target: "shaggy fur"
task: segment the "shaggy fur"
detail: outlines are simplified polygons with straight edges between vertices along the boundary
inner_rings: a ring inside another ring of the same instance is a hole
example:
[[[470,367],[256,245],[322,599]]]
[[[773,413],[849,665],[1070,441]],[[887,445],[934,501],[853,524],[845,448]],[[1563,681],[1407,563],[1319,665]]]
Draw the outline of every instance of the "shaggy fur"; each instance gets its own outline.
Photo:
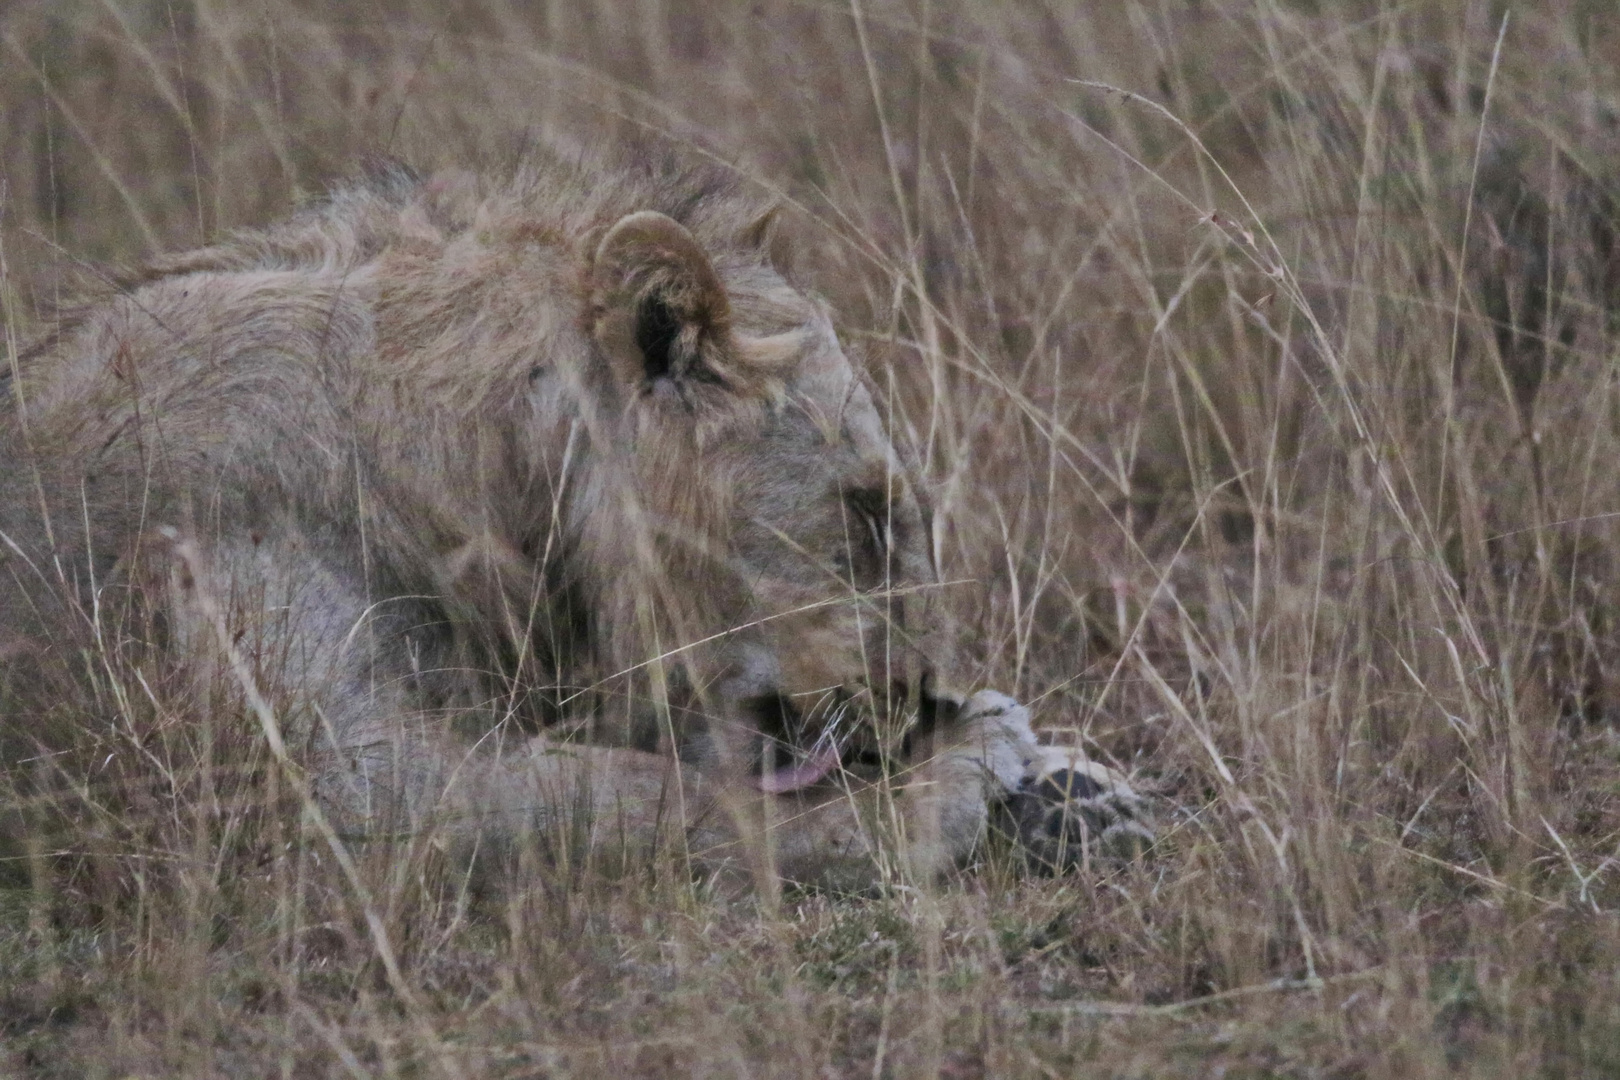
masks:
[[[63,320],[57,333],[19,357],[0,420],[0,637],[20,714],[45,708],[42,670],[88,633],[148,640],[208,693],[262,695],[330,815],[350,834],[420,827],[431,817],[475,829],[557,817],[583,784],[596,804],[651,830],[677,781],[698,848],[724,851],[771,803],[757,791],[808,788],[840,757],[854,764],[857,731],[880,756],[910,748],[924,859],[932,865],[970,850],[987,816],[986,794],[1025,789],[1038,754],[1025,714],[997,695],[968,707],[944,686],[951,636],[937,605],[927,509],[821,305],[790,286],[765,256],[770,211],[710,174],[534,161],[509,182],[388,170],[277,226],[163,260]],[[815,809],[777,830],[787,870],[810,873],[831,854],[869,851],[858,802],[810,792]],[[589,736],[563,749],[561,732]]]

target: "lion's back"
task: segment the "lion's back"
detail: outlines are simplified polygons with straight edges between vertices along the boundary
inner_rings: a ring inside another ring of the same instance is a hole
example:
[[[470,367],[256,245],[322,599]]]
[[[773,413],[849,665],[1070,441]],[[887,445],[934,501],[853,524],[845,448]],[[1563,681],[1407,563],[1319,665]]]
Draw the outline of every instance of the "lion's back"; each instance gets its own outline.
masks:
[[[176,526],[201,538],[294,532],[316,539],[328,560],[384,576],[387,589],[433,593],[476,606],[496,600],[451,595],[474,579],[457,568],[480,558],[515,588],[534,590],[514,573],[531,521],[502,519],[551,509],[556,494],[543,474],[562,453],[589,378],[570,378],[539,417],[531,410],[538,371],[587,367],[579,266],[593,236],[622,215],[652,208],[680,221],[720,256],[763,206],[721,171],[683,168],[635,153],[570,161],[539,153],[502,180],[463,171],[421,176],[394,164],[380,167],[279,223],[233,234],[216,244],[159,258],[65,311],[17,360],[17,377],[0,386],[0,664],[12,644],[79,633],[97,589],[151,578],[154,525]]]

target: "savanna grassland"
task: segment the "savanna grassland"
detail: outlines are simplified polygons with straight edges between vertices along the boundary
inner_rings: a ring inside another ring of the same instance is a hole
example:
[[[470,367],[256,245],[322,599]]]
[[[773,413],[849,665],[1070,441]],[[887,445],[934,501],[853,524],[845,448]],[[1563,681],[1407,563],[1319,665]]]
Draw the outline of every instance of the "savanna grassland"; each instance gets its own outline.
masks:
[[[106,273],[282,215],[376,157],[500,171],[530,147],[633,139],[722,163],[783,200],[795,278],[829,299],[935,492],[969,677],[1037,704],[1039,725],[1129,772],[1162,799],[1162,841],[1138,863],[1028,878],[993,849],[956,879],[851,898],[789,888],[778,903],[730,895],[664,861],[536,860],[493,896],[469,888],[430,848],[356,850],[350,873],[307,826],[245,716],[197,714],[123,649],[86,649],[72,713],[21,731],[1,685],[0,1074],[24,1076],[1581,1076],[1620,1072],[1620,12],[1608,1],[985,3],[968,0],[581,0],[577,3],[246,0],[13,0],[0,4],[0,319],[7,358]]]

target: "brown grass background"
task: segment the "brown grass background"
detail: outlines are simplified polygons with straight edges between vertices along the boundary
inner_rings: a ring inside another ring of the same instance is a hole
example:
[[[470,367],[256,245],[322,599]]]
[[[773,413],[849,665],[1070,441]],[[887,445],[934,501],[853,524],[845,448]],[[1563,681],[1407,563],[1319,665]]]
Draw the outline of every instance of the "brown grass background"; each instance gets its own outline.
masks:
[[[610,867],[590,859],[517,867],[517,886],[492,901],[471,894],[426,851],[363,853],[363,897],[291,812],[251,740],[215,739],[139,692],[128,668],[85,658],[94,691],[71,746],[0,763],[0,808],[16,841],[0,855],[0,1074],[35,1076],[1580,1076],[1620,1071],[1620,673],[1614,612],[1619,584],[1620,16],[1607,0],[1381,3],[1296,0],[1037,3],[960,0],[631,0],[305,3],[300,0],[15,0],[0,4],[0,311],[8,353],[105,269],[275,218],[377,155],[499,170],[529,147],[639,137],[723,162],[787,201],[799,279],[831,300],[937,490],[973,678],[1037,703],[1040,724],[1135,773],[1166,800],[1164,842],[1136,866],[1023,879],[993,860],[948,885],[862,898],[790,892],[777,907],[720,895],[664,866]],[[369,905],[398,949],[403,983],[384,972],[361,914]]]

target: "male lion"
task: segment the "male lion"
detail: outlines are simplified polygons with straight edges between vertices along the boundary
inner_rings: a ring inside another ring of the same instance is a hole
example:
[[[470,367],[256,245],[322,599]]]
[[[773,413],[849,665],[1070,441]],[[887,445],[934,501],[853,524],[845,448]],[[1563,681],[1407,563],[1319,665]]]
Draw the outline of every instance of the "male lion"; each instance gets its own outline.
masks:
[[[500,184],[461,174],[422,180],[394,167],[274,227],[164,259],[63,318],[56,332],[14,358],[0,405],[0,649],[16,717],[48,709],[52,657],[135,637],[194,684],[193,700],[245,702],[337,836],[442,827],[514,837],[585,811],[620,835],[648,839],[675,819],[700,863],[769,854],[785,878],[872,875],[885,847],[872,806],[889,791],[913,870],[926,874],[968,854],[1001,804],[1039,854],[1145,834],[1130,787],[1108,770],[1034,741],[1025,709],[993,691],[967,698],[950,688],[950,637],[937,592],[928,507],[819,303],[791,287],[765,254],[770,215],[723,177],[665,168],[585,166],[537,159]]]

